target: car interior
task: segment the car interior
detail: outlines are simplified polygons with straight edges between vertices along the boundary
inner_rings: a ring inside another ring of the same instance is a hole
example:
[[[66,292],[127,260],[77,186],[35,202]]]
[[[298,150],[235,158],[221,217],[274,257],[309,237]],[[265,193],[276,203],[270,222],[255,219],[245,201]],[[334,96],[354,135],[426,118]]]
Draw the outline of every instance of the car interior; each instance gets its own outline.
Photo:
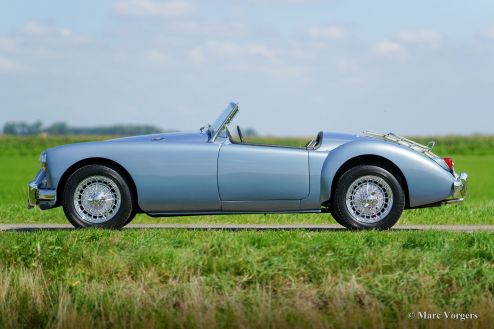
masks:
[[[256,145],[262,146],[266,146],[285,147],[294,148],[294,146],[290,146],[274,144],[265,144],[259,141],[253,142],[248,141],[244,136],[239,125],[237,125],[234,134],[231,133],[227,126],[225,130],[227,135],[229,139],[232,144]],[[295,146],[295,148],[316,149],[320,146],[323,138],[323,132],[321,131],[317,134],[316,138],[312,139],[306,143],[302,148],[302,146],[298,147]]]

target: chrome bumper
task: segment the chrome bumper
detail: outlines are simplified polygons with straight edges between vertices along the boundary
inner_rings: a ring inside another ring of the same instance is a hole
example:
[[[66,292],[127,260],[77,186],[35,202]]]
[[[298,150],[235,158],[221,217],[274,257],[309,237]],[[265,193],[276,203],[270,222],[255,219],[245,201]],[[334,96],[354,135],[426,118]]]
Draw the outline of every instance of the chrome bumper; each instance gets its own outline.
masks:
[[[462,199],[467,195],[468,185],[468,175],[464,172],[463,172],[459,175],[458,176],[455,172],[455,181],[453,182],[452,193],[453,198],[458,199]]]
[[[40,170],[36,176],[34,180],[28,183],[28,210],[38,205],[40,209],[48,209],[54,207],[56,203],[56,189],[51,189],[39,188],[44,184],[46,180],[46,174],[44,170]]]
[[[454,172],[455,178],[452,188],[452,198],[441,201],[441,205],[455,204],[462,203],[467,194],[468,188],[468,175],[464,172],[463,172],[459,175]]]

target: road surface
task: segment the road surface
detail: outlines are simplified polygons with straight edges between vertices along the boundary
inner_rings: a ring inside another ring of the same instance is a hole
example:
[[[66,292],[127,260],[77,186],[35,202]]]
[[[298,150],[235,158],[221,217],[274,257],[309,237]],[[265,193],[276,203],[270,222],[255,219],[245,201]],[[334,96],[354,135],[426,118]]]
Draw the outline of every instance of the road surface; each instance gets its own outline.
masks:
[[[130,224],[124,229],[177,229],[200,230],[297,230],[320,231],[335,231],[346,230],[339,225],[327,224],[312,225],[298,224],[287,224],[283,225],[279,224]],[[415,230],[458,231],[463,232],[486,231],[494,231],[494,225],[397,225],[391,230]],[[69,224],[0,224],[0,231],[23,231],[46,230],[66,230],[75,229]]]

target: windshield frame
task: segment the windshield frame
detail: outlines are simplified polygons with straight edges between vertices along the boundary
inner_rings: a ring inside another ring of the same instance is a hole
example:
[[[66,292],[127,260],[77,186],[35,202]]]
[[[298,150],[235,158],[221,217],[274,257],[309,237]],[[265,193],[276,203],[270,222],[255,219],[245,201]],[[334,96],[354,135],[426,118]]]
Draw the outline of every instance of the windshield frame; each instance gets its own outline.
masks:
[[[226,109],[222,112],[209,128],[211,132],[211,141],[214,142],[225,128],[233,119],[237,114],[239,112],[238,103],[230,102]]]

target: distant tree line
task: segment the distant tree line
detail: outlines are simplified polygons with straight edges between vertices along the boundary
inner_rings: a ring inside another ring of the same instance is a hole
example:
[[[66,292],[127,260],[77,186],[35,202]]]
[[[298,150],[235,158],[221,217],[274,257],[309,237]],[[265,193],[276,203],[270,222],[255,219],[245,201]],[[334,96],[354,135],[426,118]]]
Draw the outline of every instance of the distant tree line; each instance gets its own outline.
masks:
[[[6,122],[3,128],[3,133],[13,135],[35,135],[43,133],[54,135],[134,135],[158,133],[163,132],[163,129],[150,125],[116,125],[96,127],[72,127],[64,122],[60,122],[54,123],[46,127],[43,126],[42,122],[37,121],[31,124],[24,122]]]

